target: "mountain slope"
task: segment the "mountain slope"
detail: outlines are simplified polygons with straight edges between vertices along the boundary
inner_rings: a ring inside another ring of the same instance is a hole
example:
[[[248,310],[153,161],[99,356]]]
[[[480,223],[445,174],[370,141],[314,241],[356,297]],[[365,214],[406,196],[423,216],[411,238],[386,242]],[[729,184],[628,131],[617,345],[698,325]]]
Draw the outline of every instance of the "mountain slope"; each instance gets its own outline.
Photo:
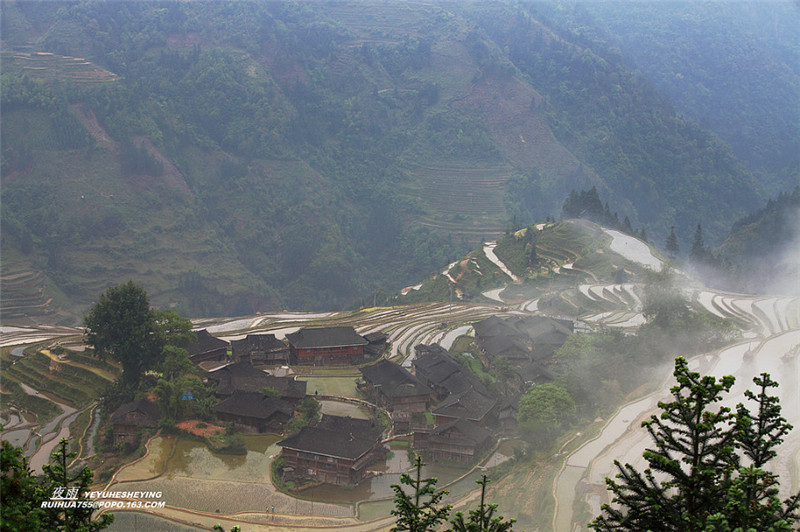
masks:
[[[524,224],[556,214],[569,190],[596,186],[604,200],[657,238],[672,224],[688,236],[700,221],[712,241],[726,232],[730,220],[755,208],[762,188],[715,137],[675,114],[670,105],[619,60],[559,34],[525,7],[403,2],[254,3],[86,2],[3,2],[3,257],[13,257],[13,271],[52,280],[19,296],[35,298],[39,289],[54,308],[78,315],[105,286],[131,278],[144,285],[158,306],[175,306],[188,315],[233,314],[280,308],[339,308],[364,302],[371,294],[412,284],[481,240],[499,235],[508,224]]]
[[[680,1],[665,3],[641,2],[596,2],[540,5],[540,12],[579,41],[602,45],[618,54],[626,63],[643,74],[682,113],[707,127],[727,143],[738,158],[768,186],[771,194],[790,189],[797,182],[794,173],[800,162],[800,34],[800,9],[795,2],[701,2]]]
[[[800,185],[790,193],[780,194],[775,200],[769,200],[765,206],[751,214],[738,220],[734,225],[731,232],[718,249],[717,253],[723,265],[727,266],[730,281],[736,289],[750,291],[754,293],[775,293],[791,295],[800,294],[798,283],[800,276],[800,197]]]

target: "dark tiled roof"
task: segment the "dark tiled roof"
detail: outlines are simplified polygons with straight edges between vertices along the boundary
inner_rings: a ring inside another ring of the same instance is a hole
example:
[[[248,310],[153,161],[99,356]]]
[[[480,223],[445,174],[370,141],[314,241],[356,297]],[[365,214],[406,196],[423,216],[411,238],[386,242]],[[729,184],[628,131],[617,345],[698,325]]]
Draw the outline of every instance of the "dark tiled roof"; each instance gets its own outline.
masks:
[[[263,388],[268,387],[274,389],[284,398],[295,399],[301,399],[306,395],[307,383],[303,381],[298,381],[291,377],[275,377],[253,367],[250,363],[244,361],[228,365],[208,373],[208,378],[217,382],[216,394],[220,396],[231,395],[235,390],[263,393]]]
[[[573,333],[573,325],[572,321],[568,320],[552,318],[544,316],[526,316],[513,319],[513,324],[518,330],[523,332],[532,339],[536,340],[539,336],[554,332],[560,333],[562,335],[567,336]]]
[[[507,336],[490,337],[480,343],[487,355],[494,357],[499,357],[517,359],[529,359],[531,354],[531,349],[522,342],[519,338]]]
[[[572,321],[541,316],[514,317],[506,319],[501,319],[497,315],[473,324],[477,337],[485,346],[498,338],[523,338],[532,340],[534,343],[547,344],[559,346],[563,344],[567,337],[573,333],[574,326]]]
[[[421,396],[431,395],[432,391],[407,370],[396,364],[387,360],[383,359],[374,364],[360,369],[365,380],[371,384],[382,394],[390,398]]]
[[[228,342],[217,338],[211,335],[206,329],[196,331],[196,341],[188,346],[187,349],[190,357],[205,354],[220,349],[227,349],[229,345]]]
[[[413,364],[418,375],[422,376],[430,382],[439,385],[449,377],[455,373],[462,371],[461,367],[447,350],[437,344],[427,346],[421,344],[415,347],[416,355]]]
[[[233,364],[229,364],[221,368],[208,373],[208,378],[217,382],[217,395],[230,395],[236,390],[255,392],[261,392],[268,382],[268,374],[255,368],[249,362],[238,362]]]
[[[387,340],[387,334],[382,331],[378,331],[369,333],[362,336],[370,343],[385,343]]]
[[[458,394],[452,394],[445,398],[433,412],[434,414],[454,418],[461,418],[476,421],[482,420],[492,409],[496,403],[496,399],[479,392],[471,388]]]
[[[351,418],[324,415],[322,420],[317,427],[305,427],[299,432],[279,442],[278,445],[304,452],[349,459],[357,459],[374,449],[380,443],[383,429],[368,420],[359,420]]]
[[[371,438],[380,438],[383,432],[383,428],[370,419],[365,419],[355,418],[348,416],[340,416],[324,414],[317,426],[318,428],[343,432],[358,432],[370,435]]]
[[[276,338],[274,334],[249,334],[243,339],[231,341],[232,353],[235,356],[240,355],[247,355],[254,351],[267,353],[280,351],[288,349],[287,345]]]
[[[289,417],[294,413],[293,407],[284,401],[273,397],[265,396],[263,393],[242,391],[237,390],[229,397],[212,408],[214,412],[258,419],[268,420],[277,413],[281,413]]]
[[[462,434],[465,438],[473,443],[478,447],[492,437],[491,433],[487,430],[471,422],[464,419],[458,419],[458,420],[440,425],[435,428],[432,434],[437,435],[441,435],[448,432],[456,431]]]
[[[472,324],[478,338],[488,338],[498,336],[511,336],[520,335],[520,332],[507,321],[495,316],[490,317]]]
[[[461,370],[461,371],[454,373],[442,382],[439,384],[451,394],[460,394],[470,389],[474,389],[485,395],[490,395],[488,391],[480,380],[468,371]]]
[[[490,395],[488,391],[478,378],[469,371],[464,369],[448,351],[437,344],[425,345],[421,344],[414,347],[417,355],[413,362],[417,375],[426,379],[430,382],[445,389],[449,394],[457,394],[473,388],[486,395]]]
[[[559,330],[553,330],[538,336],[533,339],[535,345],[547,345],[559,347],[565,343],[569,336],[570,335]]]
[[[516,370],[518,375],[527,383],[532,383],[539,384],[552,381],[555,379],[556,375],[545,366],[538,362],[522,363]]]
[[[307,382],[297,380],[293,377],[279,377],[267,375],[266,386],[271,388],[280,393],[281,397],[292,399],[301,399],[306,395],[307,389]]]
[[[126,403],[117,408],[111,416],[111,420],[112,424],[124,422],[126,415],[132,412],[139,411],[144,415],[144,419],[137,423],[138,425],[151,427],[157,425],[160,417],[160,409],[158,405],[145,398],[135,401]]]
[[[296,348],[322,348],[341,347],[363,345],[367,345],[368,341],[356,333],[353,327],[325,327],[323,328],[307,328],[301,329],[295,333],[290,333],[285,336],[290,344]]]

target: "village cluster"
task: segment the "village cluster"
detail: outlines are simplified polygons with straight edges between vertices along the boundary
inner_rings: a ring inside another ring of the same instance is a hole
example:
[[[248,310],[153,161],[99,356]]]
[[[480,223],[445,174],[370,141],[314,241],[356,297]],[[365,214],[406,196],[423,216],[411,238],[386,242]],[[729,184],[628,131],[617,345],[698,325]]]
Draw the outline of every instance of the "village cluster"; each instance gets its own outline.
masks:
[[[409,369],[382,357],[387,347],[387,335],[379,331],[361,336],[350,326],[306,328],[287,334],[285,343],[271,334],[249,334],[243,339],[226,342],[201,329],[188,349],[190,360],[201,367],[217,366],[206,372],[207,381],[215,383],[218,402],[212,409],[217,418],[244,431],[282,433],[307,394],[307,383],[287,374],[286,366],[307,365],[357,365],[361,374],[356,387],[363,399],[351,400],[386,413],[391,421],[391,429],[374,419],[360,419],[324,414],[319,422],[304,427],[279,442],[284,465],[280,475],[285,479],[353,486],[369,476],[368,466],[386,457],[386,439],[404,436],[426,461],[471,464],[485,456],[499,437],[513,435],[516,428],[516,401],[532,385],[550,381],[553,377],[546,364],[573,331],[573,321],[539,316],[519,316],[504,318],[494,316],[473,324],[476,342],[488,364],[503,363],[508,369],[508,382],[503,383],[504,394],[493,391],[443,346],[418,344]],[[115,441],[122,441],[159,422],[159,406],[145,398],[121,405],[111,416]]]

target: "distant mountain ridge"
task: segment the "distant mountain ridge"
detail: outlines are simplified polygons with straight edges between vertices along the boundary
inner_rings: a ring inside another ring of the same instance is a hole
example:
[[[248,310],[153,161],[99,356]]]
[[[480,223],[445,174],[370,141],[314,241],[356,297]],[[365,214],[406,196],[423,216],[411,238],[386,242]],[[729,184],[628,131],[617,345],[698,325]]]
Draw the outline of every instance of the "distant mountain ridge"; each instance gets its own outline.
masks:
[[[246,2],[185,3],[175,2],[2,2],[3,75],[2,198],[3,319],[72,321],[105,286],[131,278],[144,285],[158,306],[173,306],[188,315],[228,315],[283,308],[334,309],[366,302],[375,292],[390,292],[417,282],[483,240],[557,213],[570,190],[597,187],[603,200],[658,242],[673,224],[687,242],[696,223],[702,223],[709,241],[719,241],[732,220],[754,210],[781,178],[773,168],[745,168],[719,139],[676,113],[669,102],[600,43],[581,40],[544,16],[544,5],[389,2],[254,3]]]

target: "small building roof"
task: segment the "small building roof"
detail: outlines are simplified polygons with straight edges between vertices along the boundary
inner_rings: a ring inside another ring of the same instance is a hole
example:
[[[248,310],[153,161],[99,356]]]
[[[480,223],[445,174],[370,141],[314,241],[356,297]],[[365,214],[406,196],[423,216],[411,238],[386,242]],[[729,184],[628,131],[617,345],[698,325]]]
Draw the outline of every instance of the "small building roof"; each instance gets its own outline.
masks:
[[[365,419],[355,418],[348,416],[339,416],[327,414],[323,414],[321,419],[317,426],[319,428],[343,432],[359,432],[370,435],[370,438],[380,438],[383,432],[383,428],[370,419]]]
[[[295,399],[300,399],[304,398],[307,392],[307,382],[298,380],[293,377],[279,377],[267,375],[266,386],[275,390],[280,394],[282,398]]]
[[[152,427],[157,426],[161,414],[159,406],[145,398],[142,398],[136,401],[126,403],[117,408],[111,415],[111,420],[112,424],[121,424],[129,422],[125,418],[127,414],[138,411],[142,414],[142,418],[132,423],[139,426]]]
[[[388,337],[386,333],[382,331],[377,331],[362,335],[370,344],[377,343],[386,343]]]
[[[490,393],[479,379],[473,374],[467,371],[462,370],[452,374],[442,382],[439,384],[451,394],[459,394],[471,389],[473,389],[485,395],[490,395]]]
[[[212,408],[213,412],[251,418],[267,420],[274,416],[277,413],[282,413],[288,417],[292,416],[294,409],[290,404],[280,399],[264,395],[263,393],[243,391],[237,390],[229,397],[219,403]]]
[[[422,376],[430,382],[440,386],[448,377],[463,370],[452,355],[444,348],[437,344],[425,345],[421,344],[414,347],[417,355],[412,363],[418,375]]]
[[[196,341],[188,346],[187,345],[187,350],[190,357],[196,356],[211,352],[222,348],[227,349],[230,344],[226,341],[215,337],[209,333],[206,329],[196,331]]]
[[[208,373],[208,379],[217,382],[216,394],[220,396],[231,395],[235,390],[262,393],[265,387],[274,388],[283,398],[296,399],[302,399],[306,394],[307,382],[297,380],[293,377],[277,377],[270,375],[264,371],[254,368],[249,362],[243,361],[224,366]]]
[[[434,414],[458,419],[467,419],[473,421],[480,421],[490,412],[497,402],[494,398],[479,392],[473,388],[467,390],[458,394],[452,394],[445,398],[433,412]]]
[[[279,442],[280,446],[303,452],[353,460],[360,458],[380,444],[383,429],[370,420],[360,420],[345,417],[324,415],[318,426],[314,427],[306,426],[297,433]]]
[[[481,342],[482,347],[488,356],[493,357],[499,357],[511,359],[521,359],[526,360],[530,359],[531,354],[531,350],[519,337],[501,336],[495,336],[487,339]]]
[[[237,390],[253,392],[261,392],[267,384],[269,375],[265,372],[255,368],[248,362],[237,362],[212,371],[208,373],[208,378],[217,382],[216,395],[230,395]]]
[[[493,316],[474,323],[472,325],[476,335],[480,339],[489,338],[499,336],[517,336],[521,334],[508,320],[501,319],[497,316]]]
[[[560,335],[567,336],[573,333],[574,329],[573,322],[569,320],[548,317],[546,316],[526,316],[513,319],[512,323],[515,328],[524,333],[532,339],[536,340],[540,336],[555,332],[560,333]]]
[[[253,351],[264,352],[274,352],[288,349],[288,346],[283,342],[277,339],[274,334],[248,334],[245,338],[231,341],[232,352],[235,357],[238,354],[248,354]]]
[[[457,419],[457,420],[437,426],[432,433],[437,436],[452,432],[459,432],[465,439],[470,441],[479,447],[492,437],[492,433],[470,421],[463,419]]]
[[[382,359],[375,364],[360,369],[365,381],[374,386],[379,393],[391,399],[405,397],[425,396],[432,395],[432,391],[406,369],[386,359]]]
[[[343,347],[363,345],[367,345],[368,341],[363,337],[357,334],[352,326],[341,326],[339,327],[304,328],[294,333],[290,333],[286,335],[287,341],[294,347],[299,349]]]

